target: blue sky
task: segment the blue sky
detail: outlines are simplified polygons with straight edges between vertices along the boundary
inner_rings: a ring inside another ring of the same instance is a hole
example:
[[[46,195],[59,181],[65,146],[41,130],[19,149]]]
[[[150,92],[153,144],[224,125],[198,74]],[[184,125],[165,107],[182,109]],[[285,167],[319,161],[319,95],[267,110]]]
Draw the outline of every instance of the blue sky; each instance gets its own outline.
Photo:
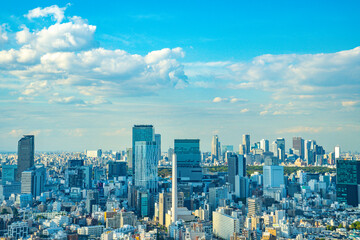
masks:
[[[317,1],[184,1],[178,2],[166,1],[7,1],[0,9],[0,150],[15,150],[17,141],[23,134],[36,133],[36,150],[123,149],[131,145],[131,128],[133,124],[145,123],[154,125],[157,132],[163,135],[163,151],[172,146],[174,138],[200,138],[202,150],[210,150],[211,136],[218,133],[221,143],[235,145],[236,150],[243,133],[250,133],[252,142],[265,138],[271,140],[284,136],[290,149],[292,136],[301,136],[307,139],[314,139],[329,152],[338,144],[345,150],[359,150],[360,140],[360,60],[359,1]]]

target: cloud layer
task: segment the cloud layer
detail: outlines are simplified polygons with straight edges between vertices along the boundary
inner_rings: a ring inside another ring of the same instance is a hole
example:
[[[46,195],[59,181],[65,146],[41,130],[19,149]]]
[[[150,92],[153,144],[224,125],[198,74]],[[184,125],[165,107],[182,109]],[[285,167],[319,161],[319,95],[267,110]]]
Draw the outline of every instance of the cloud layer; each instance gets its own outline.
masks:
[[[47,97],[50,103],[73,104],[79,104],[86,102],[81,98],[89,98],[88,102],[98,103],[109,102],[108,100],[99,101],[99,99],[122,96],[137,96],[155,94],[159,89],[168,88],[181,88],[187,85],[187,77],[184,72],[184,66],[176,60],[185,56],[182,48],[164,49],[150,52],[144,56],[129,53],[121,49],[110,50],[99,47],[99,43],[94,40],[96,26],[88,24],[86,20],[79,17],[65,17],[64,13],[66,7],[61,8],[55,5],[49,7],[32,9],[24,16],[35,22],[37,18],[50,16],[55,23],[41,29],[30,29],[25,25],[20,26],[21,30],[15,33],[13,41],[18,47],[0,51],[0,73],[5,77],[4,81],[15,78],[20,79],[21,83],[17,90],[19,94],[32,98],[39,95]],[[4,25],[0,26],[0,42],[9,41]],[[80,96],[75,98],[74,94]],[[19,96],[22,100],[26,98]]]

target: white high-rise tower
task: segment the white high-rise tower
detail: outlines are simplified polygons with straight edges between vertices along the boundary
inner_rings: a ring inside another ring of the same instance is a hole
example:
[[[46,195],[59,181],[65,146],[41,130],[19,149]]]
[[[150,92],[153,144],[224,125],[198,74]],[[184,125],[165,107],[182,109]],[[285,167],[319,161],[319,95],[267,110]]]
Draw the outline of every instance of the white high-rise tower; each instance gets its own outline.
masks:
[[[172,223],[175,223],[177,220],[177,182],[177,158],[176,154],[173,154],[172,165]]]

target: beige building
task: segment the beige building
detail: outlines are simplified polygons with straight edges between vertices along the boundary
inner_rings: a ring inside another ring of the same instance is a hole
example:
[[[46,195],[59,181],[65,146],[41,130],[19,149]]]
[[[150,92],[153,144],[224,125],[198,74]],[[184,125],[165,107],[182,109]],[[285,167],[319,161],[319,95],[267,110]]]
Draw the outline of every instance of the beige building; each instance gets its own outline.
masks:
[[[160,193],[159,196],[159,217],[158,215],[159,220],[159,224],[164,225],[166,225],[166,215],[168,212],[172,207],[172,193],[166,192],[168,193]],[[177,198],[178,196],[178,202],[177,206],[179,207],[183,207],[184,205],[184,194],[183,192],[179,192]]]

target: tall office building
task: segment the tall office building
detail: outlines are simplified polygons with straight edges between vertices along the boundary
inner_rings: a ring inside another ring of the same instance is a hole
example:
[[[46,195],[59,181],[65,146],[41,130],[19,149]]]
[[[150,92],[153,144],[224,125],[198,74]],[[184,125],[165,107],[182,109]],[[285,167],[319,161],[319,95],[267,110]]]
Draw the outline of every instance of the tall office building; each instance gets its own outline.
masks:
[[[211,153],[214,159],[219,160],[220,152],[220,143],[218,137],[218,135],[214,135],[212,139],[211,149]]]
[[[127,176],[127,172],[126,163],[125,161],[109,161],[107,164],[108,175],[108,179],[112,179],[116,177],[125,177]]]
[[[277,140],[276,141],[278,154],[277,155],[280,160],[283,161],[285,160],[285,139],[283,138],[277,138]]]
[[[258,198],[247,198],[248,214],[249,217],[253,216],[257,216],[261,215],[262,211],[262,207],[261,200]]]
[[[159,134],[155,134],[155,139],[157,150],[157,160],[160,161],[161,159],[161,135]]]
[[[34,166],[34,135],[24,135],[18,142],[18,162],[17,175],[16,180],[19,181],[21,180],[22,172]]]
[[[128,168],[132,170],[133,168],[133,164],[132,166],[133,162],[133,152],[132,148],[127,148],[126,150],[127,164]]]
[[[21,185],[21,193],[26,194],[30,194],[34,197],[40,196],[42,192],[44,192],[45,188],[46,176],[46,171],[43,165],[36,165],[36,167],[22,172]]]
[[[344,202],[357,208],[360,202],[359,196],[360,190],[360,161],[352,160],[347,160],[337,159],[336,162],[336,189],[337,201],[341,203]]]
[[[246,160],[243,155],[238,155],[234,153],[229,153],[227,154],[228,168],[228,181],[230,184],[232,192],[233,191],[235,191],[235,182],[236,176],[245,177],[246,175]]]
[[[2,165],[2,181],[3,183],[8,182],[14,182],[16,180],[17,170],[17,165]]]
[[[251,149],[250,140],[250,136],[249,134],[244,134],[243,137],[242,141],[243,140],[242,144],[245,145],[245,154],[249,154]]]
[[[135,143],[138,141],[152,142],[155,141],[155,136],[154,129],[153,125],[134,125],[134,127],[132,129],[132,152],[133,150],[132,158],[132,164],[133,176],[135,173],[135,165],[136,161],[135,150]]]
[[[265,164],[268,164],[263,166],[263,187],[264,195],[270,196],[276,199],[276,200],[280,200],[283,197],[285,197],[285,187],[284,174],[284,170],[283,166],[278,166],[276,161],[278,160],[275,158],[271,158],[269,157]]]
[[[200,166],[201,159],[200,146],[200,139],[174,139],[174,152],[177,156],[177,176],[179,180],[184,181],[202,181],[202,169]]]
[[[135,163],[135,186],[142,187],[145,189],[150,191],[150,193],[156,193],[158,189],[158,180],[157,182],[158,173],[157,147],[156,142],[152,141],[149,142],[144,141],[135,141],[135,154],[134,156],[136,160]]]
[[[246,153],[246,148],[244,144],[240,144],[239,147],[239,154],[241,155],[245,155]]]
[[[221,200],[226,200],[228,197],[228,189],[224,186],[222,187],[215,187],[209,188],[209,201],[210,209],[211,211],[215,211],[217,207],[221,206],[220,205]]]
[[[268,152],[269,150],[269,140],[263,139],[260,141],[260,147],[264,152]]]
[[[304,157],[304,140],[300,137],[293,137],[293,147],[296,152],[295,152],[302,160]]]
[[[335,146],[334,153],[335,151],[335,159],[339,159],[340,157],[341,151],[340,146],[336,145],[338,146]]]

